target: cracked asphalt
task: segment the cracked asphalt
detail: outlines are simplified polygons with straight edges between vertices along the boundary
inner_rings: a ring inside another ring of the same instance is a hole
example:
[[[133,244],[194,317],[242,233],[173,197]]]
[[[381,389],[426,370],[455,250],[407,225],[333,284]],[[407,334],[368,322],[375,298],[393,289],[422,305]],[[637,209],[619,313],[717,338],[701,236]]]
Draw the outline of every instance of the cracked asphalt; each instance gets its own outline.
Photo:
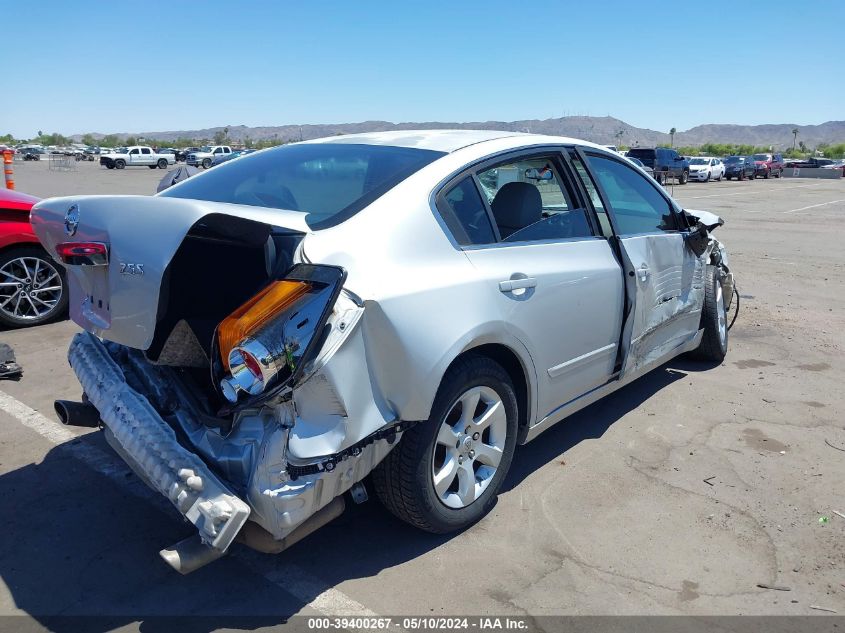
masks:
[[[845,318],[845,258],[842,223],[845,214],[845,181],[789,179],[693,184],[675,187],[674,195],[685,207],[712,210],[726,219],[716,236],[728,246],[742,301],[725,363],[714,367],[678,359],[561,423],[518,452],[498,504],[487,518],[463,533],[442,538],[420,533],[391,517],[375,500],[351,508],[340,518],[279,557],[259,556],[240,550],[188,577],[179,577],[161,562],[156,552],[191,533],[175,514],[125,491],[137,483],[127,472],[124,484],[87,467],[74,444],[108,450],[97,433],[78,432],[79,439],[57,447],[7,413],[0,411],[0,516],[4,516],[0,553],[0,614],[27,614],[40,621],[56,613],[107,613],[134,630],[148,614],[265,615],[275,618],[314,611],[315,602],[285,588],[286,569],[306,570],[312,580],[314,598],[331,589],[378,614],[532,614],[814,614],[813,605],[845,613],[845,517],[845,453],[843,322]],[[64,322],[36,329],[1,332],[0,339],[13,347],[26,374],[19,382],[2,381],[1,390],[53,420],[52,400],[79,397],[79,388],[64,358],[75,324]],[[18,189],[42,196],[70,193],[151,193],[163,172],[148,170],[105,171],[94,164],[81,164],[78,172],[52,173],[45,164],[15,166]]]

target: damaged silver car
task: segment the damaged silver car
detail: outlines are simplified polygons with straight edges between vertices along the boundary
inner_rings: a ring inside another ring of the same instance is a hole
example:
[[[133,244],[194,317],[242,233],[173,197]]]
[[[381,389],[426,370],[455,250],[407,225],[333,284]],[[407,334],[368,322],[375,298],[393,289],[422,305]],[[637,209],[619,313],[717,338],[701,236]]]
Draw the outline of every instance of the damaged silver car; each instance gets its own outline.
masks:
[[[261,151],[187,180],[155,196],[96,196],[50,199],[36,205],[31,221],[44,245],[68,270],[71,318],[86,330],[74,338],[68,356],[84,390],[83,403],[56,402],[65,423],[101,426],[110,445],[148,485],[167,497],[199,534],[161,552],[183,574],[222,556],[236,539],[263,552],[279,552],[342,512],[345,492],[366,498],[363,481],[369,474],[376,493],[391,512],[419,528],[439,533],[461,529],[482,518],[492,507],[519,444],[533,439],[554,424],[681,353],[721,362],[728,346],[727,315],[735,288],[725,249],[710,233],[723,222],[711,213],[683,210],[637,166],[600,146],[572,139],[489,131],[412,131],[336,137]]]

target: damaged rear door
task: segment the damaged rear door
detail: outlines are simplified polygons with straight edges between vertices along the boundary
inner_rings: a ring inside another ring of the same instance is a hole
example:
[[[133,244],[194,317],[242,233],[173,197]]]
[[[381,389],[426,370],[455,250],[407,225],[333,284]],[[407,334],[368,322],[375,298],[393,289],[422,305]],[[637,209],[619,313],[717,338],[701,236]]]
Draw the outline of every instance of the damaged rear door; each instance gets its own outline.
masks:
[[[622,364],[620,378],[640,372],[653,362],[665,357],[697,334],[702,303],[704,261],[686,245],[686,227],[683,220],[675,211],[674,206],[659,186],[624,162],[602,153],[585,151],[584,153],[601,198],[593,204],[603,204],[610,213],[625,273],[628,310],[622,335]]]

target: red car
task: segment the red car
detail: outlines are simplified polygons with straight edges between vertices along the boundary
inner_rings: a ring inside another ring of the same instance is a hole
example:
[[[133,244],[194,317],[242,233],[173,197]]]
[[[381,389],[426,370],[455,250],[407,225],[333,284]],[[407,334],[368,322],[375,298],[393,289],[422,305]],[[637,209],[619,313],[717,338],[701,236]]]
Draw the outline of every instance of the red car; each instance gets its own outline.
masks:
[[[39,198],[7,189],[0,189],[0,326],[17,328],[41,324],[61,318],[65,314],[68,300],[64,270],[43,249],[32,229],[28,213]]]

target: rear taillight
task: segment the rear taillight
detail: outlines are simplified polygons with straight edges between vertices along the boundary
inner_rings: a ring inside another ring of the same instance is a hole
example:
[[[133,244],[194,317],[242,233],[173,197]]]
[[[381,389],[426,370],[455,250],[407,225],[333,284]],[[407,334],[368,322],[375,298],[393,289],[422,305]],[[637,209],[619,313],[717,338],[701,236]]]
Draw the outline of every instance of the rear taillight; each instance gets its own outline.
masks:
[[[218,326],[215,343],[219,354],[221,374],[219,385],[223,395],[230,403],[236,403],[241,392],[253,396],[271,391],[296,378],[322,338],[321,334],[345,278],[345,272],[338,267],[307,265],[297,265],[282,281],[274,281],[237,309]]]
[[[61,243],[56,246],[56,252],[62,262],[68,265],[77,265],[104,266],[108,264],[108,245],[100,242],[69,242],[67,243]]]

